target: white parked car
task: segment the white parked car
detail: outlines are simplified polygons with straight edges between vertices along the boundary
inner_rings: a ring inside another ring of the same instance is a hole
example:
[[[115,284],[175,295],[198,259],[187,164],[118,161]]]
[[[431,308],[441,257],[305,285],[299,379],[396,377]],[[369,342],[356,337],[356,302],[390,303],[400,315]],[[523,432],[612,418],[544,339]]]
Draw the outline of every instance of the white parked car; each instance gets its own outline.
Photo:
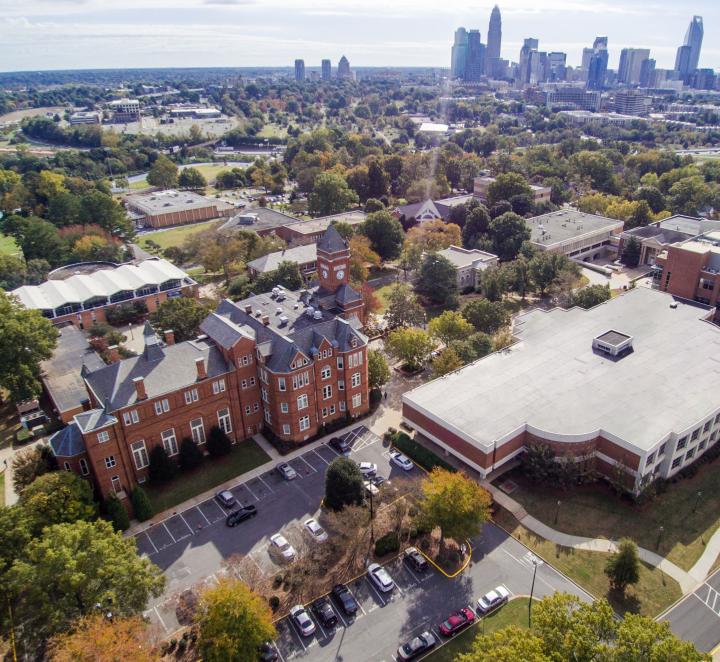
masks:
[[[391,462],[397,466],[405,471],[409,471],[413,469],[414,465],[412,461],[405,455],[398,451],[390,451],[390,458]]]
[[[377,466],[375,463],[367,462],[358,462],[358,467],[363,476],[367,477],[371,477],[377,473]]]
[[[480,615],[488,614],[498,608],[509,600],[509,591],[503,586],[499,586],[487,593],[478,600],[477,605],[477,610]]]
[[[368,568],[368,575],[377,588],[382,592],[391,592],[395,586],[392,578],[385,568],[376,563],[372,563]]]
[[[283,558],[287,560],[291,560],[295,558],[296,552],[292,546],[282,534],[277,533],[271,536],[270,539],[271,545],[278,551],[279,551]]]
[[[315,625],[313,621],[310,617],[307,611],[303,605],[296,605],[290,609],[290,615],[293,621],[303,636],[311,636],[315,631]]]
[[[304,522],[305,528],[313,539],[317,542],[323,542],[328,539],[328,535],[322,526],[318,523],[316,519],[310,518]]]

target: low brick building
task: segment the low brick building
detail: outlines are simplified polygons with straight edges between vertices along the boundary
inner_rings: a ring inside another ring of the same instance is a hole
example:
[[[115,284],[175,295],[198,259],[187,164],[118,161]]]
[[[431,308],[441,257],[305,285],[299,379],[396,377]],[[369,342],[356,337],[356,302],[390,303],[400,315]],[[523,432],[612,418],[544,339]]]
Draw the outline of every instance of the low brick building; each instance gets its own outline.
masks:
[[[206,197],[190,191],[169,190],[129,195],[124,198],[124,204],[139,227],[161,228],[192,223],[221,218],[230,218],[236,211],[233,205],[224,201]]]
[[[293,293],[281,288],[237,302],[226,300],[201,323],[202,336],[190,341],[175,344],[171,332],[161,341],[147,325],[145,331],[145,349],[139,356],[121,360],[96,370],[82,369],[89,397],[88,410],[74,416],[71,424],[51,437],[50,443],[61,466],[92,478],[102,496],[115,492],[125,503],[132,487],[146,481],[151,448],[162,444],[170,456],[177,456],[181,440],[188,437],[202,448],[211,429],[218,426],[235,442],[241,442],[264,428],[285,441],[301,442],[322,431],[324,425],[362,415],[369,410],[366,337],[359,331],[363,314],[363,298],[347,284],[348,245],[332,227],[318,245],[319,286]]]
[[[543,442],[561,456],[614,480],[620,477],[631,491],[638,493],[655,477],[671,477],[717,442],[720,431],[720,397],[712,364],[713,347],[720,346],[720,328],[706,321],[711,312],[708,307],[675,300],[670,296],[648,288],[639,287],[591,309],[533,310],[518,317],[516,325],[519,343],[408,392],[403,397],[403,422],[485,477],[505,469],[533,442]]]

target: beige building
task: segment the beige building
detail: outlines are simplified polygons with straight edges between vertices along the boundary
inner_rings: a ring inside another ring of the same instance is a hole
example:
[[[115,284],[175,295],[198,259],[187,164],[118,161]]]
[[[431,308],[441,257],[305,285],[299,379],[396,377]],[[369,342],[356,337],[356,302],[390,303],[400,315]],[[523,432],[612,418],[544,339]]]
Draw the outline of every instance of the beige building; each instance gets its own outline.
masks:
[[[483,176],[474,178],[474,188],[473,193],[484,202],[487,200],[487,194],[489,186],[495,182],[495,178],[490,176]],[[551,188],[530,184],[533,196],[534,203],[545,202],[550,202]]]
[[[125,196],[124,202],[133,219],[140,227],[147,226],[159,228],[185,224],[220,218],[230,218],[236,211],[232,204],[219,200],[205,197],[193,192],[169,189],[167,190]]]
[[[437,253],[451,262],[456,270],[457,287],[459,291],[469,288],[477,288],[480,280],[480,275],[486,268],[498,265],[498,256],[478,249],[467,249],[453,245]]]

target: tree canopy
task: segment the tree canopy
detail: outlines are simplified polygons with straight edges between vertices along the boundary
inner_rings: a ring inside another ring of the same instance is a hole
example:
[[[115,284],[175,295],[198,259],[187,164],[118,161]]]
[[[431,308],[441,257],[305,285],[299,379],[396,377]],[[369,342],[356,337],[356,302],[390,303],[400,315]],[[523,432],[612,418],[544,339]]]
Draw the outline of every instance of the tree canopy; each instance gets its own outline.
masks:
[[[344,457],[337,457],[328,466],[325,479],[325,494],[324,505],[333,510],[340,510],[349,505],[358,505],[362,503],[364,495],[363,477],[356,463],[351,459]]]
[[[373,250],[384,260],[391,260],[397,258],[400,254],[402,249],[404,238],[404,233],[401,224],[388,211],[378,211],[368,215],[366,220],[363,225],[362,230],[363,234],[369,239]]]
[[[205,319],[212,310],[211,306],[202,303],[191,297],[176,297],[164,301],[150,317],[153,326],[161,335],[164,331],[173,330],[176,343],[192,339],[197,336],[201,322]]]

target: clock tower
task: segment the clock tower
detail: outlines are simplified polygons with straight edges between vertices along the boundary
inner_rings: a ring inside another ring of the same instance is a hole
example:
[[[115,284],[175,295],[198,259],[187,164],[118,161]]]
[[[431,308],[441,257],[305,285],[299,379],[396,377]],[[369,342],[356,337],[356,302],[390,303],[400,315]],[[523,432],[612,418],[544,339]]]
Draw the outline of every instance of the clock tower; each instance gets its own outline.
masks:
[[[317,267],[320,289],[326,294],[335,293],[344,285],[348,284],[349,279],[348,275],[350,254],[348,244],[341,236],[332,224],[317,244]]]

